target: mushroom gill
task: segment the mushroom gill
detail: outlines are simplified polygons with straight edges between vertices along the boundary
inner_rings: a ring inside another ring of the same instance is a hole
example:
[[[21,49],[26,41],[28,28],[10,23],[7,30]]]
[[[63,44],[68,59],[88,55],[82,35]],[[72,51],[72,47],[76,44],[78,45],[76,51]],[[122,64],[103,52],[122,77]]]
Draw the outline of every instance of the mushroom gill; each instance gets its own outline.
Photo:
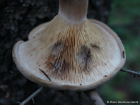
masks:
[[[46,25],[35,34],[30,36],[30,40],[26,42],[18,42],[15,46],[14,50],[16,50],[16,54],[13,54],[13,56],[18,56],[17,58],[20,65],[25,70],[27,70],[29,74],[35,75],[38,78],[42,80],[49,81],[49,79],[53,82],[60,83],[66,85],[81,85],[79,84],[85,85],[92,84],[92,83],[100,81],[102,79],[111,77],[112,76],[108,76],[116,69],[117,71],[117,68],[120,63],[122,58],[120,53],[121,53],[120,49],[116,40],[107,30],[98,24],[96,23],[93,24],[90,20],[86,19],[86,21],[77,24],[64,21],[61,16],[57,15],[53,20]],[[29,76],[25,75],[27,78],[31,78]],[[20,69],[19,69],[22,73],[24,71]],[[116,73],[111,74],[115,76]],[[17,62],[16,59],[15,62]],[[48,78],[46,76],[47,74]]]

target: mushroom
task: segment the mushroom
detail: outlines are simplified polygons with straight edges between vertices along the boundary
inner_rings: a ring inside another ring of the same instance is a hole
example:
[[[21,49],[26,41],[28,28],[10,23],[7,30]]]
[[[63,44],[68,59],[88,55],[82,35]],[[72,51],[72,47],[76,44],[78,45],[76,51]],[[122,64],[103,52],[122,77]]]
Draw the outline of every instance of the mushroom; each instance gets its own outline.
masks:
[[[47,23],[42,24],[31,31],[29,35],[29,40],[25,42],[21,41],[16,43],[13,49],[13,58],[16,65],[20,72],[27,78],[41,85],[46,87],[50,87],[59,90],[67,90],[84,91],[88,90],[93,89],[102,84],[111,78],[121,69],[125,62],[126,57],[125,56],[125,51],[122,43],[120,39],[115,32],[112,31],[108,26],[103,23],[93,19],[90,20],[86,18],[88,4],[88,0],[59,0],[59,12],[57,16],[55,16],[53,20]]]

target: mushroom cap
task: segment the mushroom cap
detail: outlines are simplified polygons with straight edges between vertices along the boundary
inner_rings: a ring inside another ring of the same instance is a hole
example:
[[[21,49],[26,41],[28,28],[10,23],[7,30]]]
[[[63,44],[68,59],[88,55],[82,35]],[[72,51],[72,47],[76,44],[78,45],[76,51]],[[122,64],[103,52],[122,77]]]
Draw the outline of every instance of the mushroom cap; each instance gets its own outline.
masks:
[[[92,89],[102,84],[111,78],[121,69],[125,62],[126,58],[124,54],[124,48],[120,39],[108,26],[103,23],[96,20],[91,20],[85,19],[87,21],[76,24],[71,23],[64,20],[61,16],[57,15],[51,22],[45,23],[32,30],[29,35],[29,40],[25,42],[21,41],[16,43],[13,49],[13,57],[15,64],[16,62],[17,67],[22,74],[29,79],[37,83],[46,87],[50,87],[59,90],[72,90],[81,91]]]

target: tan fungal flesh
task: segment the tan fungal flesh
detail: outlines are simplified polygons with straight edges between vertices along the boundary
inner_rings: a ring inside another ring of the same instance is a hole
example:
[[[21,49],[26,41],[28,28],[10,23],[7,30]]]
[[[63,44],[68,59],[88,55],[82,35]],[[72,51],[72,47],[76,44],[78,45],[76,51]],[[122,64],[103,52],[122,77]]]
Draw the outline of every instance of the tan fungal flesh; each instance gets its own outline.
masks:
[[[117,68],[121,61],[121,54],[120,49],[117,43],[115,38],[107,31],[102,27],[96,23],[94,24],[89,20],[88,19],[84,22],[76,24],[72,24],[65,21],[58,15],[52,20],[52,21],[42,28],[39,34],[35,34],[34,36],[31,36],[29,41],[20,44],[18,50],[18,55],[20,63],[22,63],[23,67],[29,72],[39,78],[43,80],[49,81],[49,80],[39,69],[43,70],[49,77],[51,80],[51,82],[55,82],[60,83],[66,85],[81,85],[79,84],[86,85],[91,84],[105,78]]]

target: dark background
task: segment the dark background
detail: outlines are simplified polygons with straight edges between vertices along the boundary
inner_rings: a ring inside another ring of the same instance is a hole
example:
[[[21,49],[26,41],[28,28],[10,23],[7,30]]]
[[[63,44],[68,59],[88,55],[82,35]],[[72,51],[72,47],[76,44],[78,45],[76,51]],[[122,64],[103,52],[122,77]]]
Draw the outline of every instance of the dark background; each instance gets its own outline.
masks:
[[[29,32],[34,28],[40,24],[48,21],[52,20],[54,16],[58,14],[58,0],[0,0],[0,105],[18,105],[18,102],[22,102],[25,99],[40,87],[39,85],[28,80],[18,71],[12,59],[12,49],[15,43],[20,40],[27,41],[27,37]],[[127,59],[125,67],[134,70],[140,70],[140,46],[139,48],[140,42],[140,0],[129,0],[125,1],[119,0],[89,0],[89,5],[87,17],[91,19],[92,18],[99,20],[109,25],[121,38],[126,50]],[[136,78],[132,75],[123,72],[119,72],[113,79],[98,88],[97,90],[106,104],[106,101],[113,101],[117,100],[128,101],[140,101],[140,81],[139,77]],[[62,97],[59,96],[59,92],[56,90],[45,88],[42,92],[37,95],[34,99],[36,105],[92,105],[92,104],[88,97],[83,93],[82,94],[79,101],[79,96],[77,92],[70,92],[66,91]],[[30,100],[27,105],[32,105],[34,101]]]

